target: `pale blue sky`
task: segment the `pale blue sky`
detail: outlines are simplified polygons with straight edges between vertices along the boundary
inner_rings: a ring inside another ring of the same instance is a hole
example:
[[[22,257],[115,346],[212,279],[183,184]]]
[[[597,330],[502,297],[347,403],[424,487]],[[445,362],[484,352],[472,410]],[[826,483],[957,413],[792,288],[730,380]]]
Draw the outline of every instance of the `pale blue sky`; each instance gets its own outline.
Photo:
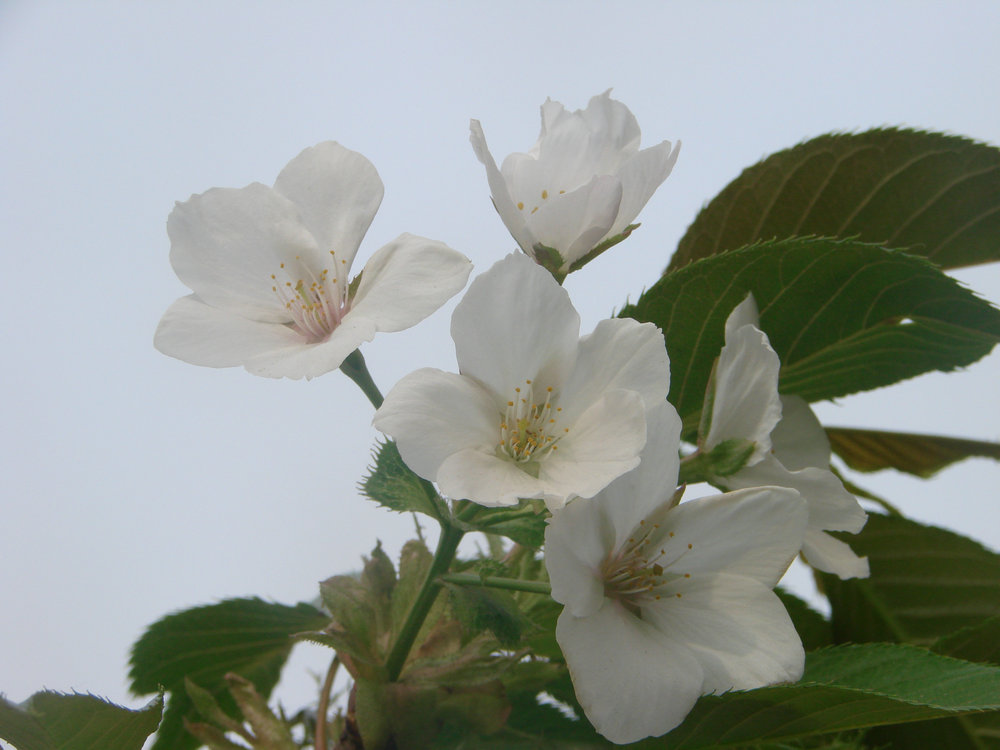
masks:
[[[382,175],[387,195],[359,255],[360,262],[403,230],[446,241],[484,269],[514,246],[490,204],[483,170],[468,144],[468,119],[479,118],[497,159],[535,142],[539,105],[548,95],[575,109],[608,87],[636,113],[647,144],[678,139],[685,142],[675,171],[643,212],[637,234],[566,283],[588,329],[655,279],[698,208],[746,166],[773,151],[825,132],[897,124],[946,131],[1000,145],[1000,5],[993,2],[752,3],[660,2],[353,3],[175,2],[150,3],[8,0],[0,6],[0,245],[3,260],[0,350],[4,351],[0,479],[4,508],[0,529],[0,690],[18,702],[38,688],[90,691],[124,702],[127,650],[145,626],[171,610],[253,593],[288,603],[314,597],[319,579],[352,569],[379,537],[393,554],[412,532],[411,519],[378,511],[354,492],[374,440],[370,406],[339,372],[309,382],[271,381],[235,369],[215,371],[171,360],[152,349],[152,333],[163,310],[186,291],[169,268],[165,220],[174,202],[211,187],[270,181],[305,146],[332,138],[368,156]],[[932,376],[818,409],[829,423],[889,427],[998,440],[1000,354],[957,376]],[[863,482],[920,518],[955,527],[1000,549],[996,494],[1000,465],[974,460],[944,473],[933,484],[884,475]],[[382,391],[417,366],[455,367],[447,320],[454,302],[415,330],[376,338],[364,351]],[[294,664],[298,678],[283,694],[293,703],[312,696],[305,668],[324,669],[323,652],[304,652]],[[959,276],[994,302],[1000,301],[1000,269],[990,265]]]

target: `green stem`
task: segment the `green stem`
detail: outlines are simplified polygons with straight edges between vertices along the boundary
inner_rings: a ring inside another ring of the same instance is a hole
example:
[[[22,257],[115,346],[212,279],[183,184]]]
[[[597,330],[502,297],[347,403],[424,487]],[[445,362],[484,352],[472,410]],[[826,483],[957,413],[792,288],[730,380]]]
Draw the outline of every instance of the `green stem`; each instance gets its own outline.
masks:
[[[463,530],[450,526],[443,526],[434,557],[426,577],[389,654],[385,666],[389,682],[397,680],[412,646],[441,587],[439,579],[448,569],[455,556],[458,545],[464,534]]]
[[[339,657],[335,655],[327,672],[319,698],[315,729],[315,750],[327,750],[328,746],[326,737],[328,717],[328,705],[335,677],[340,664]]]
[[[527,581],[518,579],[489,576],[483,577],[473,574],[446,574],[439,577],[439,581],[467,586],[487,587],[541,594],[551,594],[551,588],[549,583],[545,581]]]
[[[678,482],[679,485],[690,484],[706,481],[710,475],[709,469],[710,463],[700,449],[694,453],[681,458],[680,464]]]
[[[349,355],[340,366],[341,371],[358,385],[377,410],[383,402],[383,396],[368,371],[364,358],[359,348]]]

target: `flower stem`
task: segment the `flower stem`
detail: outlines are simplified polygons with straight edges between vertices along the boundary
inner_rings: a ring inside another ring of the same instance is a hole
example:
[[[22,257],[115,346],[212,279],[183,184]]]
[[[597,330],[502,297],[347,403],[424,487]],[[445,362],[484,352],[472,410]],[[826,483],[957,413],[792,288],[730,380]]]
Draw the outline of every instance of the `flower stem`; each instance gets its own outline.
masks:
[[[358,385],[377,410],[383,402],[383,396],[368,371],[364,358],[359,348],[349,355],[340,366],[341,371]]]
[[[443,525],[433,560],[420,590],[410,609],[409,613],[389,654],[385,665],[388,681],[393,682],[399,677],[411,648],[441,587],[440,578],[448,569],[455,556],[459,542],[464,535],[464,531],[453,526]]]
[[[327,750],[327,744],[326,733],[327,727],[329,698],[340,663],[338,656],[334,656],[326,675],[321,691],[318,704],[315,731],[315,750]]]
[[[446,574],[439,577],[439,581],[467,586],[487,587],[543,594],[551,594],[551,588],[549,583],[545,581],[531,581],[509,578],[490,576],[483,577],[473,574]]]

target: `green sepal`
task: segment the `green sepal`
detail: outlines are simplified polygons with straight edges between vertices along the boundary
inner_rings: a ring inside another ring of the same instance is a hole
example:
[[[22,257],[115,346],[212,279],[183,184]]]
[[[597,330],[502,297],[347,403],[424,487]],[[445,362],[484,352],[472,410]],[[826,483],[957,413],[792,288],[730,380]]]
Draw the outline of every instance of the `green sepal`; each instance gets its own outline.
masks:
[[[583,256],[572,263],[569,267],[568,272],[573,272],[580,269],[603,253],[607,250],[623,241],[629,237],[633,231],[639,227],[639,222],[628,226],[620,233],[604,240]]]
[[[348,302],[353,301],[361,282],[364,270],[363,268],[350,282],[347,289],[347,298]]]
[[[440,523],[447,522],[449,515],[448,509],[431,484],[414,473],[403,461],[394,441],[388,440],[377,445],[373,451],[373,465],[369,467],[369,474],[359,483],[359,489],[364,495],[391,510],[399,512],[419,512],[430,516]]]
[[[723,477],[730,476],[745,467],[747,462],[754,452],[757,444],[750,440],[734,438],[722,441],[705,455],[710,470],[714,476]]]
[[[560,285],[565,278],[566,272],[563,268],[565,262],[560,253],[556,249],[537,243],[532,249],[532,254],[535,261],[541,266],[550,272]]]
[[[544,539],[544,531],[548,514],[542,501],[538,500],[523,500],[515,506],[480,509],[471,521],[453,521],[454,525],[466,531],[477,531],[488,534],[494,534],[506,537],[519,544],[536,549],[542,546]]]

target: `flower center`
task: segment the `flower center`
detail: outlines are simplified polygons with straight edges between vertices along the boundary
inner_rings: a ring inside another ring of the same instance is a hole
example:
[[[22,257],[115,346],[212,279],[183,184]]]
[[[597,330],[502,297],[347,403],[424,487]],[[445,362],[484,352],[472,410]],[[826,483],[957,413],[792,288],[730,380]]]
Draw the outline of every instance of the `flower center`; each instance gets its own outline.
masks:
[[[349,308],[346,279],[342,277],[347,271],[347,260],[336,258],[335,251],[330,250],[332,269],[325,267],[317,274],[296,255],[295,259],[298,273],[294,275],[284,262],[280,264],[280,272],[286,280],[279,279],[278,274],[271,274],[272,289],[291,317],[289,325],[299,333],[310,343],[317,343],[326,339],[339,324]]]
[[[628,540],[620,549],[609,554],[601,567],[601,575],[604,581],[605,596],[618,601],[627,609],[641,618],[641,608],[643,604],[669,596],[681,598],[681,593],[670,591],[670,584],[679,578],[690,578],[690,573],[678,573],[673,568],[693,547],[692,543],[684,543],[678,540],[673,531],[663,532],[659,523],[643,520]]]
[[[533,380],[525,380],[525,387],[516,387],[513,398],[507,402],[505,412],[500,425],[500,439],[497,449],[497,454],[524,465],[525,470],[530,470],[531,465],[558,449],[557,442],[570,431],[567,427],[559,428],[558,417],[562,409],[552,404],[553,388],[546,387],[544,401],[535,400]]]

